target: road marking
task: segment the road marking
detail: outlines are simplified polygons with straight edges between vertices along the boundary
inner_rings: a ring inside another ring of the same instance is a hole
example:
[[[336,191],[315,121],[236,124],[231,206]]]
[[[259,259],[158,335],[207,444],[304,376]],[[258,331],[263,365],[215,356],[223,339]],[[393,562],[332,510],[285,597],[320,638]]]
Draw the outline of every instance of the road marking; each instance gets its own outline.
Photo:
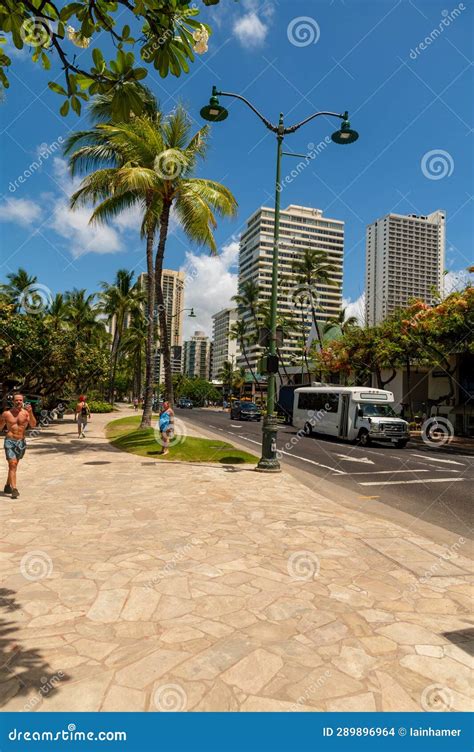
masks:
[[[451,460],[434,457],[423,455],[416,454],[412,454],[412,456],[416,457],[420,457],[426,460],[429,460],[434,462],[438,462],[458,465],[465,466],[465,463],[463,463]]]
[[[326,469],[331,470],[336,474],[341,475],[347,474],[337,469],[315,461],[307,458],[301,457],[290,452],[287,452],[283,450],[277,450],[277,453],[289,456],[302,461],[310,463],[317,466],[322,467]],[[261,445],[261,441],[256,441],[244,436],[239,437],[255,444]]]
[[[341,460],[361,463],[370,464],[375,464],[373,461],[366,457],[360,458],[354,457],[350,455],[342,454],[337,454],[336,452],[336,457],[340,458]]]
[[[425,479],[413,480],[379,481],[359,482],[359,485],[366,486],[380,486],[400,484],[421,484],[432,483],[451,482],[455,482],[464,481],[468,479],[456,477],[450,477],[448,478]]]
[[[231,424],[231,428],[235,428],[242,429],[242,426],[238,424]]]
[[[409,473],[415,473],[428,472],[428,469],[417,469],[413,470],[407,469],[401,470],[390,470],[376,471],[370,470],[364,471],[350,472],[345,472],[342,474],[349,475],[357,475],[366,474],[375,475],[386,474]],[[448,470],[451,472],[460,472],[455,470]]]

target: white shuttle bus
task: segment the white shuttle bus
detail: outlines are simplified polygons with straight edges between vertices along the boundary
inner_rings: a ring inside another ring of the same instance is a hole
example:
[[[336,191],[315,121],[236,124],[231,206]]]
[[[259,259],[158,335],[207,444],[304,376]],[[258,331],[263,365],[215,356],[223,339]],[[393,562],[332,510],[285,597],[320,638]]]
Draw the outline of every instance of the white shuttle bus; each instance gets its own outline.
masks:
[[[394,397],[392,392],[368,387],[346,387],[331,385],[320,385],[299,388],[294,391],[293,425],[307,434],[318,433],[358,442],[363,446],[367,446],[373,441],[390,442],[400,448],[405,447],[409,439],[409,430],[408,423],[397,416],[393,409]]]

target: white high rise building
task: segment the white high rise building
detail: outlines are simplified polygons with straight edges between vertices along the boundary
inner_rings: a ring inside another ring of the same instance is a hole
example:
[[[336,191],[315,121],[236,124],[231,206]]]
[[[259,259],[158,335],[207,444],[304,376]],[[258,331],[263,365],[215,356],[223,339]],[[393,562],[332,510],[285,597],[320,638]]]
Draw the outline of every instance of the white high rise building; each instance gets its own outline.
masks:
[[[333,284],[319,284],[312,291],[316,304],[316,319],[323,325],[330,318],[338,315],[342,305],[342,284],[344,237],[344,221],[323,217],[322,210],[310,207],[290,205],[280,213],[280,224],[278,302],[278,314],[292,317],[299,327],[286,333],[280,353],[286,365],[301,361],[302,349],[301,345],[303,325],[300,321],[304,317],[305,339],[309,339],[312,328],[312,318],[310,306],[306,305],[303,312],[298,302],[300,292],[305,295],[304,289],[297,283],[292,267],[295,261],[302,258],[305,249],[321,250],[327,252],[327,262],[336,269],[331,276]],[[269,303],[271,294],[274,218],[274,208],[261,207],[247,220],[247,227],[241,235],[239,261],[239,292],[244,281],[251,280],[259,286],[259,303]],[[259,358],[263,353],[263,348],[253,344],[248,351],[250,364],[255,367]],[[243,315],[250,332],[255,331],[249,312]],[[244,359],[240,356],[237,364],[246,366]]]
[[[446,212],[442,209],[425,216],[411,215],[388,214],[367,227],[366,244],[366,324],[372,326],[378,324],[398,308],[406,306],[414,297],[428,303],[438,294],[443,294],[443,277],[445,262],[445,224]]]
[[[162,274],[162,285],[168,332],[168,338],[171,350],[171,367],[173,373],[180,373],[182,369],[183,320],[184,298],[184,272],[175,270],[163,269]],[[164,383],[164,365],[159,348],[159,341],[156,345],[154,377],[156,382]],[[139,277],[139,285],[143,289],[147,286],[147,273],[142,273]],[[155,303],[155,314],[157,325],[157,335],[159,332],[158,307]]]
[[[210,374],[211,342],[204,332],[200,331],[196,331],[190,340],[184,341],[184,358],[183,373],[190,378],[195,376],[209,381]]]
[[[213,315],[213,339],[212,362],[212,368],[211,375],[213,380],[217,380],[219,371],[222,367],[224,362],[228,361],[236,365],[238,349],[237,340],[230,338],[230,330],[232,326],[237,320],[237,313],[236,309],[230,308],[226,308]]]

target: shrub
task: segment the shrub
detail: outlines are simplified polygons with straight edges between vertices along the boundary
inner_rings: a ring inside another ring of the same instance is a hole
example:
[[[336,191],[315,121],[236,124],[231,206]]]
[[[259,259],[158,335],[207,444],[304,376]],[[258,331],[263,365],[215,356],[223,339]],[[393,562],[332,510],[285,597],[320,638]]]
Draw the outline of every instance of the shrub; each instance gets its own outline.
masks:
[[[114,407],[109,403],[104,401],[96,400],[88,401],[89,407],[92,413],[108,413],[114,411]]]

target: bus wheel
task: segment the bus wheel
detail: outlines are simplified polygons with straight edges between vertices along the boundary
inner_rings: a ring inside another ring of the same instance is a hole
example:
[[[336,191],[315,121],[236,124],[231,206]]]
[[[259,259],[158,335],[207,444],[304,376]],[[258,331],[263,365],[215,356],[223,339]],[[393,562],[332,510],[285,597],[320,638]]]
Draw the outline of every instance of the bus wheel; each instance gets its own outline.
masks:
[[[312,434],[312,427],[310,423],[308,422],[306,422],[303,429],[306,436],[311,436]]]
[[[370,443],[370,439],[369,434],[367,430],[364,429],[360,431],[358,438],[358,442],[360,446],[365,447],[369,446],[371,442]]]

